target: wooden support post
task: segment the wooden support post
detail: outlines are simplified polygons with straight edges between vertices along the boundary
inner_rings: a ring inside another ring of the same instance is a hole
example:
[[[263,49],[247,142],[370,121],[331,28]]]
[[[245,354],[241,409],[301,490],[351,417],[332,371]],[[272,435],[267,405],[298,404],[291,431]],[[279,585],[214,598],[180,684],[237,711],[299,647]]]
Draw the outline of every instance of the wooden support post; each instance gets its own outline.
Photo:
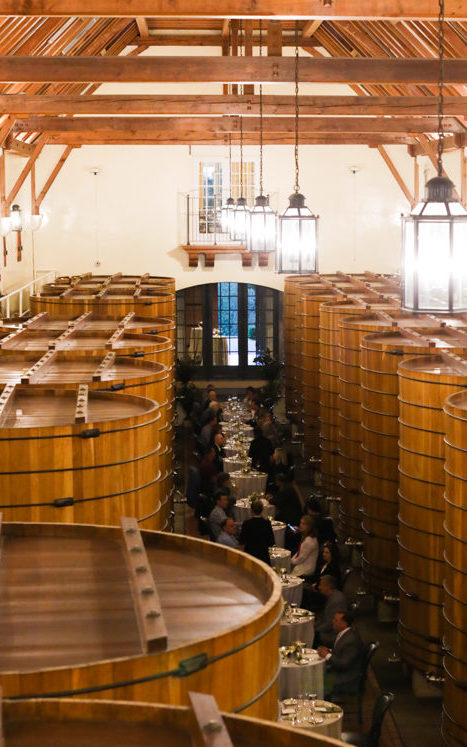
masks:
[[[233,18],[230,23],[231,33],[230,56],[238,56],[239,36],[239,21]],[[238,95],[239,89],[238,84],[232,84],[230,87],[230,93],[233,95]]]
[[[418,162],[418,158],[416,155],[414,158],[414,203],[417,204],[420,200],[420,167]]]
[[[149,653],[166,649],[168,636],[158,593],[140,531],[136,519],[121,517],[121,523],[123,532],[124,548],[134,602],[143,653]]]
[[[267,26],[267,56],[282,56],[282,26],[280,21],[268,21]]]
[[[6,155],[4,150],[1,150],[0,155],[0,220],[5,217],[7,217],[6,192]],[[3,248],[3,261],[5,268],[7,264],[7,245],[6,236],[2,236]]]
[[[35,202],[34,207],[33,214],[39,214],[39,210],[42,202],[46,195],[73,149],[73,146],[67,146],[61,156],[51,173],[44,185]]]
[[[244,32],[244,53],[245,57],[253,57],[253,20],[243,20]],[[244,95],[254,95],[254,84],[244,84],[243,91]]]
[[[215,698],[209,694],[189,692],[190,703],[193,716],[192,721],[193,728],[192,735],[192,743],[193,747],[234,747],[224,721],[219,711]]]
[[[2,147],[10,132],[14,124],[14,119],[9,115],[2,123],[0,126],[0,147]]]
[[[414,198],[398,171],[389,155],[383,146],[378,146],[378,151],[387,165],[393,176],[404,194],[410,205],[412,208],[414,205]]]
[[[460,148],[461,184],[461,201],[465,208],[467,205],[467,165],[465,152],[464,148]]]
[[[39,156],[47,141],[47,136],[41,135],[38,142],[34,147],[32,154],[18,177],[13,187],[10,191],[6,199],[7,205],[9,209],[12,203],[30,172],[33,165]]]
[[[78,389],[74,420],[75,424],[83,423],[87,423],[88,411],[88,385],[80,385]]]

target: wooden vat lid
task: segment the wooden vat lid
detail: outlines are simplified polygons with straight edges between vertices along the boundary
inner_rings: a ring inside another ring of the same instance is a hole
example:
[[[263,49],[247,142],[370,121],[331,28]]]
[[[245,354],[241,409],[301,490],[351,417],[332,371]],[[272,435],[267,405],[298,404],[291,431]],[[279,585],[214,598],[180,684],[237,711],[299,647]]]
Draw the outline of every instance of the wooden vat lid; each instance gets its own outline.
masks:
[[[467,347],[467,333],[462,330],[440,325],[440,326],[422,327],[416,330],[401,328],[391,330],[384,332],[373,333],[363,337],[362,342],[362,347],[375,350],[382,350],[386,347],[398,347],[403,349],[431,347],[436,348],[460,348]]]
[[[134,523],[135,533],[126,528],[62,524],[36,524],[2,523],[2,562],[0,566],[0,675],[14,672],[32,672],[59,667],[84,666],[92,662],[137,657],[144,653],[138,622],[137,602],[133,601],[135,584],[150,585],[157,593],[157,599],[141,592],[139,599],[146,599],[151,607],[159,607],[166,627],[166,652],[214,639],[220,644],[219,636],[227,636],[227,646],[234,631],[241,630],[247,623],[255,626],[274,611],[281,598],[280,580],[272,570],[249,556],[219,545],[179,535],[139,530],[135,520],[121,520]],[[143,548],[137,553],[132,550],[138,547]],[[141,564],[145,572],[138,572]]]
[[[366,310],[385,310],[393,308],[397,308],[397,304],[391,299],[376,294],[372,296],[365,293],[354,298],[344,298],[326,302],[322,304],[321,309],[324,313],[344,313],[346,307],[354,309],[362,308],[362,313]]]
[[[44,747],[53,744],[63,747],[84,747],[84,745],[122,747],[191,747],[195,744],[208,744],[209,736],[200,741],[194,741],[200,727],[203,731],[206,721],[219,723],[226,730],[217,732],[215,744],[221,747],[255,747],[262,744],[271,747],[331,747],[344,744],[339,740],[323,737],[310,731],[292,729],[279,723],[225,713],[218,713],[214,697],[190,692],[190,698],[213,700],[214,706],[208,707],[202,702],[200,707],[195,704],[198,717],[193,712],[194,708],[175,706],[74,699],[47,699],[4,702],[3,715],[5,738],[5,747]]]
[[[4,334],[0,328],[0,347],[1,351],[17,350],[31,350],[42,351],[50,349],[65,350],[117,350],[132,348],[139,350],[150,347],[173,348],[172,342],[167,336],[128,332],[123,328],[117,328],[114,332],[103,330],[83,330],[78,327],[68,327],[64,332],[60,330],[32,329],[27,328],[11,332],[9,336]]]
[[[51,384],[58,386],[62,385],[97,382],[108,382],[148,377],[148,379],[161,380],[168,375],[168,367],[160,363],[144,359],[136,359],[125,357],[118,357],[114,352],[104,353],[97,353],[91,352],[87,355],[76,354],[72,351],[49,351],[45,353],[22,352],[5,355],[0,353],[0,384],[15,383],[44,385]]]
[[[164,317],[145,317],[139,316],[132,312],[124,316],[109,315],[101,314],[93,311],[89,311],[82,314],[73,314],[58,317],[46,312],[41,312],[22,324],[29,329],[43,329],[64,331],[70,327],[74,327],[83,330],[106,330],[111,333],[118,328],[124,328],[129,331],[148,329],[156,331],[159,327],[162,331],[176,327],[172,319]]]
[[[452,378],[465,380],[467,377],[467,361],[457,356],[450,353],[443,353],[445,354],[429,355],[406,359],[399,364],[399,370],[405,377],[417,379],[421,377],[423,381],[432,379],[437,382],[441,383],[445,379],[451,380]]]
[[[35,431],[45,428],[68,426],[80,423],[91,423],[95,425],[104,422],[132,418],[156,411],[160,408],[155,401],[142,397],[94,391],[88,391],[88,386],[82,385],[76,390],[53,389],[42,387],[7,384],[0,395],[0,430],[31,429]]]

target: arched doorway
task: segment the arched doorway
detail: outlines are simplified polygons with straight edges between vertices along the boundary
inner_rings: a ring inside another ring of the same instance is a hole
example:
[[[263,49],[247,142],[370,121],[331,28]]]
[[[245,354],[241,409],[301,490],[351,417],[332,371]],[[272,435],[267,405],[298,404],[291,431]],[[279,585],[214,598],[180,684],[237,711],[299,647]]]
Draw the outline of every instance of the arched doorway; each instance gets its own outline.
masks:
[[[282,293],[269,287],[246,283],[220,282],[193,286],[177,292],[177,357],[187,356],[198,359],[200,366],[199,375],[204,378],[261,378],[261,371],[254,359],[261,353],[267,350],[281,359]]]

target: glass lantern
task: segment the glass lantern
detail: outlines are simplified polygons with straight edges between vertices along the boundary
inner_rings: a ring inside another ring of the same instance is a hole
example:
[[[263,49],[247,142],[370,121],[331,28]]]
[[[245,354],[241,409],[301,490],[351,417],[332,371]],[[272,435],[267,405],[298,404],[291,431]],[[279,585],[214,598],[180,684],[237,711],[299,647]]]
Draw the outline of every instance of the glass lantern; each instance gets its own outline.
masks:
[[[231,239],[238,241],[246,241],[249,227],[249,219],[250,211],[247,205],[246,197],[239,197],[233,211],[233,224],[231,234]]]
[[[22,218],[20,206],[14,203],[11,208],[10,215],[10,230],[18,232],[22,232]]]
[[[467,210],[453,197],[453,183],[445,177],[435,177],[427,182],[425,199],[416,206],[410,215],[402,218],[402,278],[403,282],[402,307],[406,310],[417,312],[453,313],[467,310]]]
[[[235,206],[235,202],[233,197],[228,197],[226,202],[221,208],[221,231],[225,234],[229,234],[233,232],[233,214]]]
[[[299,193],[294,193],[289,198],[289,205],[279,219],[280,227],[280,238],[277,256],[277,273],[312,273],[317,271],[317,239],[318,219],[305,204],[305,197]]]
[[[250,213],[250,223],[248,239],[248,250],[251,252],[269,252],[276,251],[277,235],[277,217],[275,213],[269,205],[269,198],[264,195],[258,195],[255,199],[255,204]]]

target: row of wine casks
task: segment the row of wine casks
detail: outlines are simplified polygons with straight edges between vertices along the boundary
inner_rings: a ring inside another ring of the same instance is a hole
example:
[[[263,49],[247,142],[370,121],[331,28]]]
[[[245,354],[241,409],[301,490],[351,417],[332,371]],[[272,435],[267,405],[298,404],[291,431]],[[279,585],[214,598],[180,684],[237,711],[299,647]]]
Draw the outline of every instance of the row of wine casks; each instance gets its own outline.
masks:
[[[150,317],[133,309],[122,316],[81,308],[69,313],[54,307],[53,312],[43,311],[25,321],[6,320],[0,331],[0,446],[2,470],[0,474],[0,510],[8,521],[50,521],[117,525],[122,515],[135,516],[145,528],[169,530],[173,486],[174,347],[175,324],[172,316]]]

